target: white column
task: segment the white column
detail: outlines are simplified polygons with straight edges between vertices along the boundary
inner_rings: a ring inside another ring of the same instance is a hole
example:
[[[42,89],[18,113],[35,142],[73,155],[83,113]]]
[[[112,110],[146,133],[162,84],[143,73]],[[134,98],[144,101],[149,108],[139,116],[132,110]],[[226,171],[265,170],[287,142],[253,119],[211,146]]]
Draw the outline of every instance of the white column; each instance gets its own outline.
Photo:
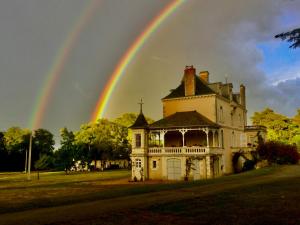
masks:
[[[213,130],[213,147],[217,147],[215,145],[215,132],[217,131]]]
[[[209,147],[209,130],[207,128],[205,132],[207,136],[207,147]]]
[[[162,138],[163,145],[163,149],[165,146],[165,137],[166,131],[165,130],[161,130],[160,133],[160,138]]]
[[[178,131],[180,131],[182,135],[182,139],[183,143],[182,145],[184,145],[181,147],[185,147],[185,133],[188,131],[185,129],[181,129]]]

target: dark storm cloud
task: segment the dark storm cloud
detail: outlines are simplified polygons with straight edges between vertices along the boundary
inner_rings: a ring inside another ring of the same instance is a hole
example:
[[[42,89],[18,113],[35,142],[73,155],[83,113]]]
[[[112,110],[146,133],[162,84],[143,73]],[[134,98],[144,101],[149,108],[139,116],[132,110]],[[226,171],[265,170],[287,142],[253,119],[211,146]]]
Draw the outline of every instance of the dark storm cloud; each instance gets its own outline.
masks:
[[[131,111],[137,109],[136,101],[142,96],[147,99],[145,106],[150,115],[157,118],[161,117],[161,108],[160,99],[166,95],[170,89],[174,88],[179,84],[185,65],[194,65],[199,70],[209,70],[211,81],[224,81],[227,74],[229,82],[233,82],[235,87],[239,87],[240,82],[247,86],[247,97],[249,117],[254,111],[261,110],[268,106],[285,113],[289,113],[297,106],[286,100],[290,93],[281,93],[270,81],[268,75],[258,68],[265,58],[257,45],[263,42],[274,42],[274,35],[288,28],[281,23],[281,17],[284,12],[300,10],[300,1],[265,0],[239,1],[233,0],[215,1],[189,1],[176,12],[176,16],[165,22],[160,29],[149,42],[128,71],[112,101],[110,113],[116,113],[118,107],[121,103],[122,96],[127,92],[128,98],[134,103],[127,102],[124,111]],[[288,109],[282,111],[280,106],[283,102]]]
[[[277,101],[277,109],[282,109],[279,111],[283,111],[283,113],[285,113],[290,116],[294,116],[296,113],[296,109],[300,107],[300,97],[299,92],[300,82],[300,78],[296,78],[296,79],[287,80],[283,82],[278,83],[275,87],[282,99],[282,101]]]
[[[131,63],[114,91],[106,113],[106,117],[113,118],[125,112],[138,111],[137,101],[143,96],[145,103],[144,110],[147,115],[157,119],[162,116],[161,98],[168,94],[169,90],[176,87],[180,82],[185,65],[194,65],[198,70],[209,70],[211,81],[224,81],[226,73],[229,79],[237,88],[241,82],[247,86],[247,98],[249,114],[268,106],[280,111],[283,105],[286,109],[284,113],[294,114],[298,97],[292,96],[299,85],[299,81],[289,77],[289,81],[274,86],[274,81],[258,67],[264,60],[263,54],[256,44],[274,41],[274,35],[287,29],[281,18],[287,11],[296,16],[300,9],[300,1],[270,0],[223,0],[195,0],[186,2],[153,33]],[[0,49],[0,68],[1,72],[0,91],[0,128],[5,129],[13,125],[27,126],[36,97],[47,74],[51,68],[61,47],[86,5],[88,1],[76,0],[29,0],[25,1],[11,0],[9,1],[0,1],[0,28],[1,32]],[[88,121],[97,101],[99,95],[117,63],[135,39],[151,20],[169,1],[127,0],[103,1],[98,10],[82,30],[64,66],[44,118],[42,126],[56,133],[63,126],[73,129],[78,129],[80,124]],[[285,20],[296,20],[300,18],[289,17]]]

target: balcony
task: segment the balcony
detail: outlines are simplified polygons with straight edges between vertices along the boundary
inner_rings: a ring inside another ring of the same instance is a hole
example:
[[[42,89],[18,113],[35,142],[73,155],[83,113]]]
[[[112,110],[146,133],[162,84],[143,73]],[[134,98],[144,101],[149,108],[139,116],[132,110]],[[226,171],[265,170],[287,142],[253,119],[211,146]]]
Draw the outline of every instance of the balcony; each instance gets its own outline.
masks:
[[[190,147],[186,147],[182,146],[184,147],[150,147],[148,150],[148,155],[154,156],[163,155],[198,155],[217,154],[223,154],[223,150],[219,147],[200,147],[196,146]]]

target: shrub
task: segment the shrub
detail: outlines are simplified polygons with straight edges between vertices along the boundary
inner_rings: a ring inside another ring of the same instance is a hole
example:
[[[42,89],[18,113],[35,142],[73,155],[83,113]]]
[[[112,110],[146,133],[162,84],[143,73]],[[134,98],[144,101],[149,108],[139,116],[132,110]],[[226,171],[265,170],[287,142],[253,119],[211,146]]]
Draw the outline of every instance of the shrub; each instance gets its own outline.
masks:
[[[242,171],[247,171],[251,170],[255,168],[255,164],[256,164],[255,160],[246,160],[244,164],[243,165]]]
[[[263,143],[262,143],[257,147],[257,151],[261,159],[269,160],[268,161],[269,163],[286,164],[297,164],[299,160],[299,154],[295,145],[290,145],[272,141],[269,142]]]

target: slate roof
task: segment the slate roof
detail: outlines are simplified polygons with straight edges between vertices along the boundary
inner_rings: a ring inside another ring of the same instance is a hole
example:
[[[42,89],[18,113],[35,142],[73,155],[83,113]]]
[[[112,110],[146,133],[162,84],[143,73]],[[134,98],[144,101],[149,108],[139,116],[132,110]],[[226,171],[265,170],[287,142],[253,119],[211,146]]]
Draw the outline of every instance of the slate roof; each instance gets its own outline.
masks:
[[[195,79],[196,85],[195,95],[202,95],[211,94],[215,94],[215,92],[202,81],[201,80],[198,76],[195,75]],[[184,81],[182,81],[180,85],[175,89],[172,90],[170,94],[163,98],[164,99],[170,99],[174,98],[185,97],[185,90]]]
[[[140,113],[137,118],[134,124],[128,128],[139,129],[149,128],[148,127],[148,123],[145,118],[143,114],[144,113]]]
[[[149,125],[150,129],[161,128],[171,128],[190,127],[208,127],[206,126],[213,127],[219,127],[218,125],[210,120],[199,113],[195,111],[188,111],[186,112],[177,112],[169,116],[155,122]]]

